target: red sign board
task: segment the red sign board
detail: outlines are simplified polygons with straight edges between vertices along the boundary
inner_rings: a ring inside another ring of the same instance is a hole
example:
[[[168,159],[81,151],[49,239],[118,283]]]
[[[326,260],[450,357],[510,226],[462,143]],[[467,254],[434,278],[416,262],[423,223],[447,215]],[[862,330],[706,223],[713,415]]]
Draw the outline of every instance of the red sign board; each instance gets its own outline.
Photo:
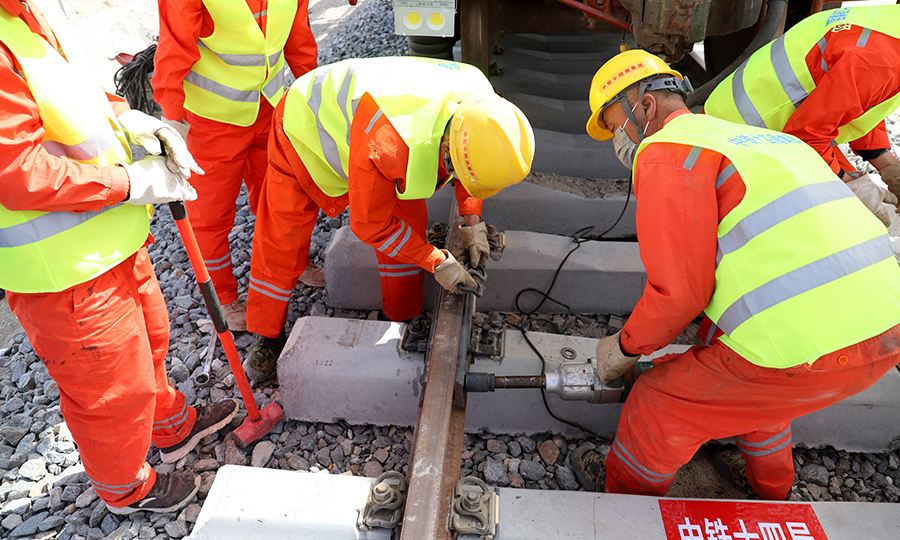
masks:
[[[828,540],[810,504],[788,504],[694,500],[660,499],[659,504],[667,540]]]

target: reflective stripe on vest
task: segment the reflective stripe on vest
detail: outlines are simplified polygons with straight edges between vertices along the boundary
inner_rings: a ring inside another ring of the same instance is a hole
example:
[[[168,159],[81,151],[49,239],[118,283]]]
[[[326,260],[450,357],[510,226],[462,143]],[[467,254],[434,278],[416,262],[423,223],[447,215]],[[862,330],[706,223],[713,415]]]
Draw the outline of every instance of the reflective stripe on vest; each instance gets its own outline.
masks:
[[[768,368],[786,368],[813,361],[823,355],[875,336],[900,322],[900,271],[884,228],[809,146],[791,136],[748,126],[739,126],[704,115],[685,115],[672,119],[664,128],[640,144],[638,157],[649,144],[670,143],[694,146],[683,167],[688,170],[696,169],[697,149],[709,149],[727,157],[747,186],[743,200],[719,221],[715,291],[705,311],[713,323],[725,333],[720,340],[752,363]],[[640,175],[640,158],[636,170]]]
[[[865,28],[855,46],[865,47],[872,29],[894,37],[900,37],[900,5],[846,8],[818,13],[803,20],[788,32],[755,53],[713,91],[705,104],[704,113],[723,119],[781,131],[791,116],[816,86],[806,63],[806,56],[815,46],[824,54],[826,43],[824,35],[837,25],[854,24]],[[840,143],[854,140],[866,134],[900,106],[900,92],[840,128],[836,141]],[[823,57],[821,68],[827,72],[828,68]]]
[[[333,198],[348,192],[348,168],[351,127],[359,101],[365,93],[369,94],[381,109],[367,123],[367,130],[371,129],[378,117],[383,114],[409,147],[409,158],[406,170],[406,190],[396,195],[402,199],[420,199],[430,197],[436,188],[440,139],[446,125],[460,101],[470,94],[493,92],[492,87],[480,70],[466,64],[420,57],[390,57],[386,58],[353,59],[318,68],[297,79],[287,92],[283,128],[319,188]]]
[[[271,0],[265,12],[253,14],[245,2],[224,0],[203,0],[216,26],[213,34],[198,41],[199,59],[185,78],[185,108],[200,116],[222,122],[240,126],[249,126],[256,121],[261,93],[274,107],[282,97],[285,85],[283,48],[286,42],[298,8],[298,0]],[[265,14],[265,34],[254,20]]]
[[[145,207],[120,204],[94,212],[64,212],[12,211],[0,205],[0,288],[22,293],[58,292],[102,274],[131,255],[143,245],[149,230],[149,217]],[[71,64],[38,35],[31,32],[26,23],[0,7],[0,39],[11,51],[22,67],[22,73],[37,104],[45,134],[41,144],[49,154],[86,163],[109,166],[118,163],[130,163],[131,157],[108,100],[101,87],[87,83],[83,66]],[[54,30],[63,50],[73,50],[66,27],[55,26]]]

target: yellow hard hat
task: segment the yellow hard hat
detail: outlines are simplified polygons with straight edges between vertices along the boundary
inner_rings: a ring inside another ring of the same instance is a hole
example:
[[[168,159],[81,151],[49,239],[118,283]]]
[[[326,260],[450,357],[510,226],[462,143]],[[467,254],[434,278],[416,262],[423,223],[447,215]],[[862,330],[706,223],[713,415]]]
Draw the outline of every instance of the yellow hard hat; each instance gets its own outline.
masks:
[[[469,194],[478,199],[485,199],[524,179],[530,170],[535,146],[533,131],[526,117],[518,107],[498,95],[492,93],[472,95],[463,100],[455,113],[450,126],[450,156],[455,173]]]
[[[586,125],[586,130],[591,137],[599,141],[607,140],[613,137],[613,133],[608,130],[602,120],[601,115],[605,108],[624,91],[632,85],[644,79],[658,75],[667,74],[672,75],[683,82],[683,78],[680,73],[672,69],[660,58],[644,50],[636,49],[626,51],[616,55],[599,68],[593,78],[590,91],[589,98],[592,114]]]

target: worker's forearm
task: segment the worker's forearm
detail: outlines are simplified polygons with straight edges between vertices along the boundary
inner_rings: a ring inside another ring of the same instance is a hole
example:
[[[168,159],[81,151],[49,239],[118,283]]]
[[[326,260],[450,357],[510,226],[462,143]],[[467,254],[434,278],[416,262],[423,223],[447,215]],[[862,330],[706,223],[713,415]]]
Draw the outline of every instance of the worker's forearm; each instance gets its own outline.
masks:
[[[465,226],[472,226],[476,225],[482,221],[480,215],[474,214],[467,214],[462,216],[463,220],[464,220]]]
[[[893,165],[900,164],[900,161],[894,153],[890,151],[888,151],[875,158],[869,161],[876,169],[880,171],[886,167]]]

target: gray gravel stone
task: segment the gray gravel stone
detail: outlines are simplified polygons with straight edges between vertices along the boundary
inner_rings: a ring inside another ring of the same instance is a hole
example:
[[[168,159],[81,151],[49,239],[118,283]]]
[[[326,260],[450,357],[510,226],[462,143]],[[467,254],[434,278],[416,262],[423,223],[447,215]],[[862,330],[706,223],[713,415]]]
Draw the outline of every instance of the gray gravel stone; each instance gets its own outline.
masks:
[[[489,484],[496,485],[503,487],[509,485],[509,479],[503,464],[491,458],[488,458],[485,463],[483,471],[485,481]]]
[[[38,530],[39,525],[50,515],[46,512],[41,512],[43,513],[35,514],[24,521],[9,533],[11,538],[16,538],[34,535]]]
[[[519,474],[526,480],[533,481],[537,481],[543,478],[546,473],[544,466],[535,461],[526,460],[521,462],[518,469]]]
[[[269,461],[275,449],[275,445],[269,441],[261,441],[254,447],[251,458],[251,466],[256,467],[264,467]]]
[[[826,487],[828,486],[828,471],[824,466],[817,464],[810,464],[804,466],[800,471],[799,476],[804,482],[811,483],[819,486]]]
[[[580,485],[577,480],[573,471],[565,466],[557,466],[555,473],[555,478],[560,489],[574,491],[579,489]]]
[[[526,453],[533,453],[537,446],[534,440],[529,437],[521,436],[516,439],[516,441],[520,446],[522,451]]]
[[[29,460],[22,464],[19,470],[19,476],[36,481],[42,479],[47,473],[47,467],[43,457]]]
[[[0,522],[3,527],[8,530],[13,530],[18,526],[24,521],[21,515],[17,514],[10,514],[4,518]]]

